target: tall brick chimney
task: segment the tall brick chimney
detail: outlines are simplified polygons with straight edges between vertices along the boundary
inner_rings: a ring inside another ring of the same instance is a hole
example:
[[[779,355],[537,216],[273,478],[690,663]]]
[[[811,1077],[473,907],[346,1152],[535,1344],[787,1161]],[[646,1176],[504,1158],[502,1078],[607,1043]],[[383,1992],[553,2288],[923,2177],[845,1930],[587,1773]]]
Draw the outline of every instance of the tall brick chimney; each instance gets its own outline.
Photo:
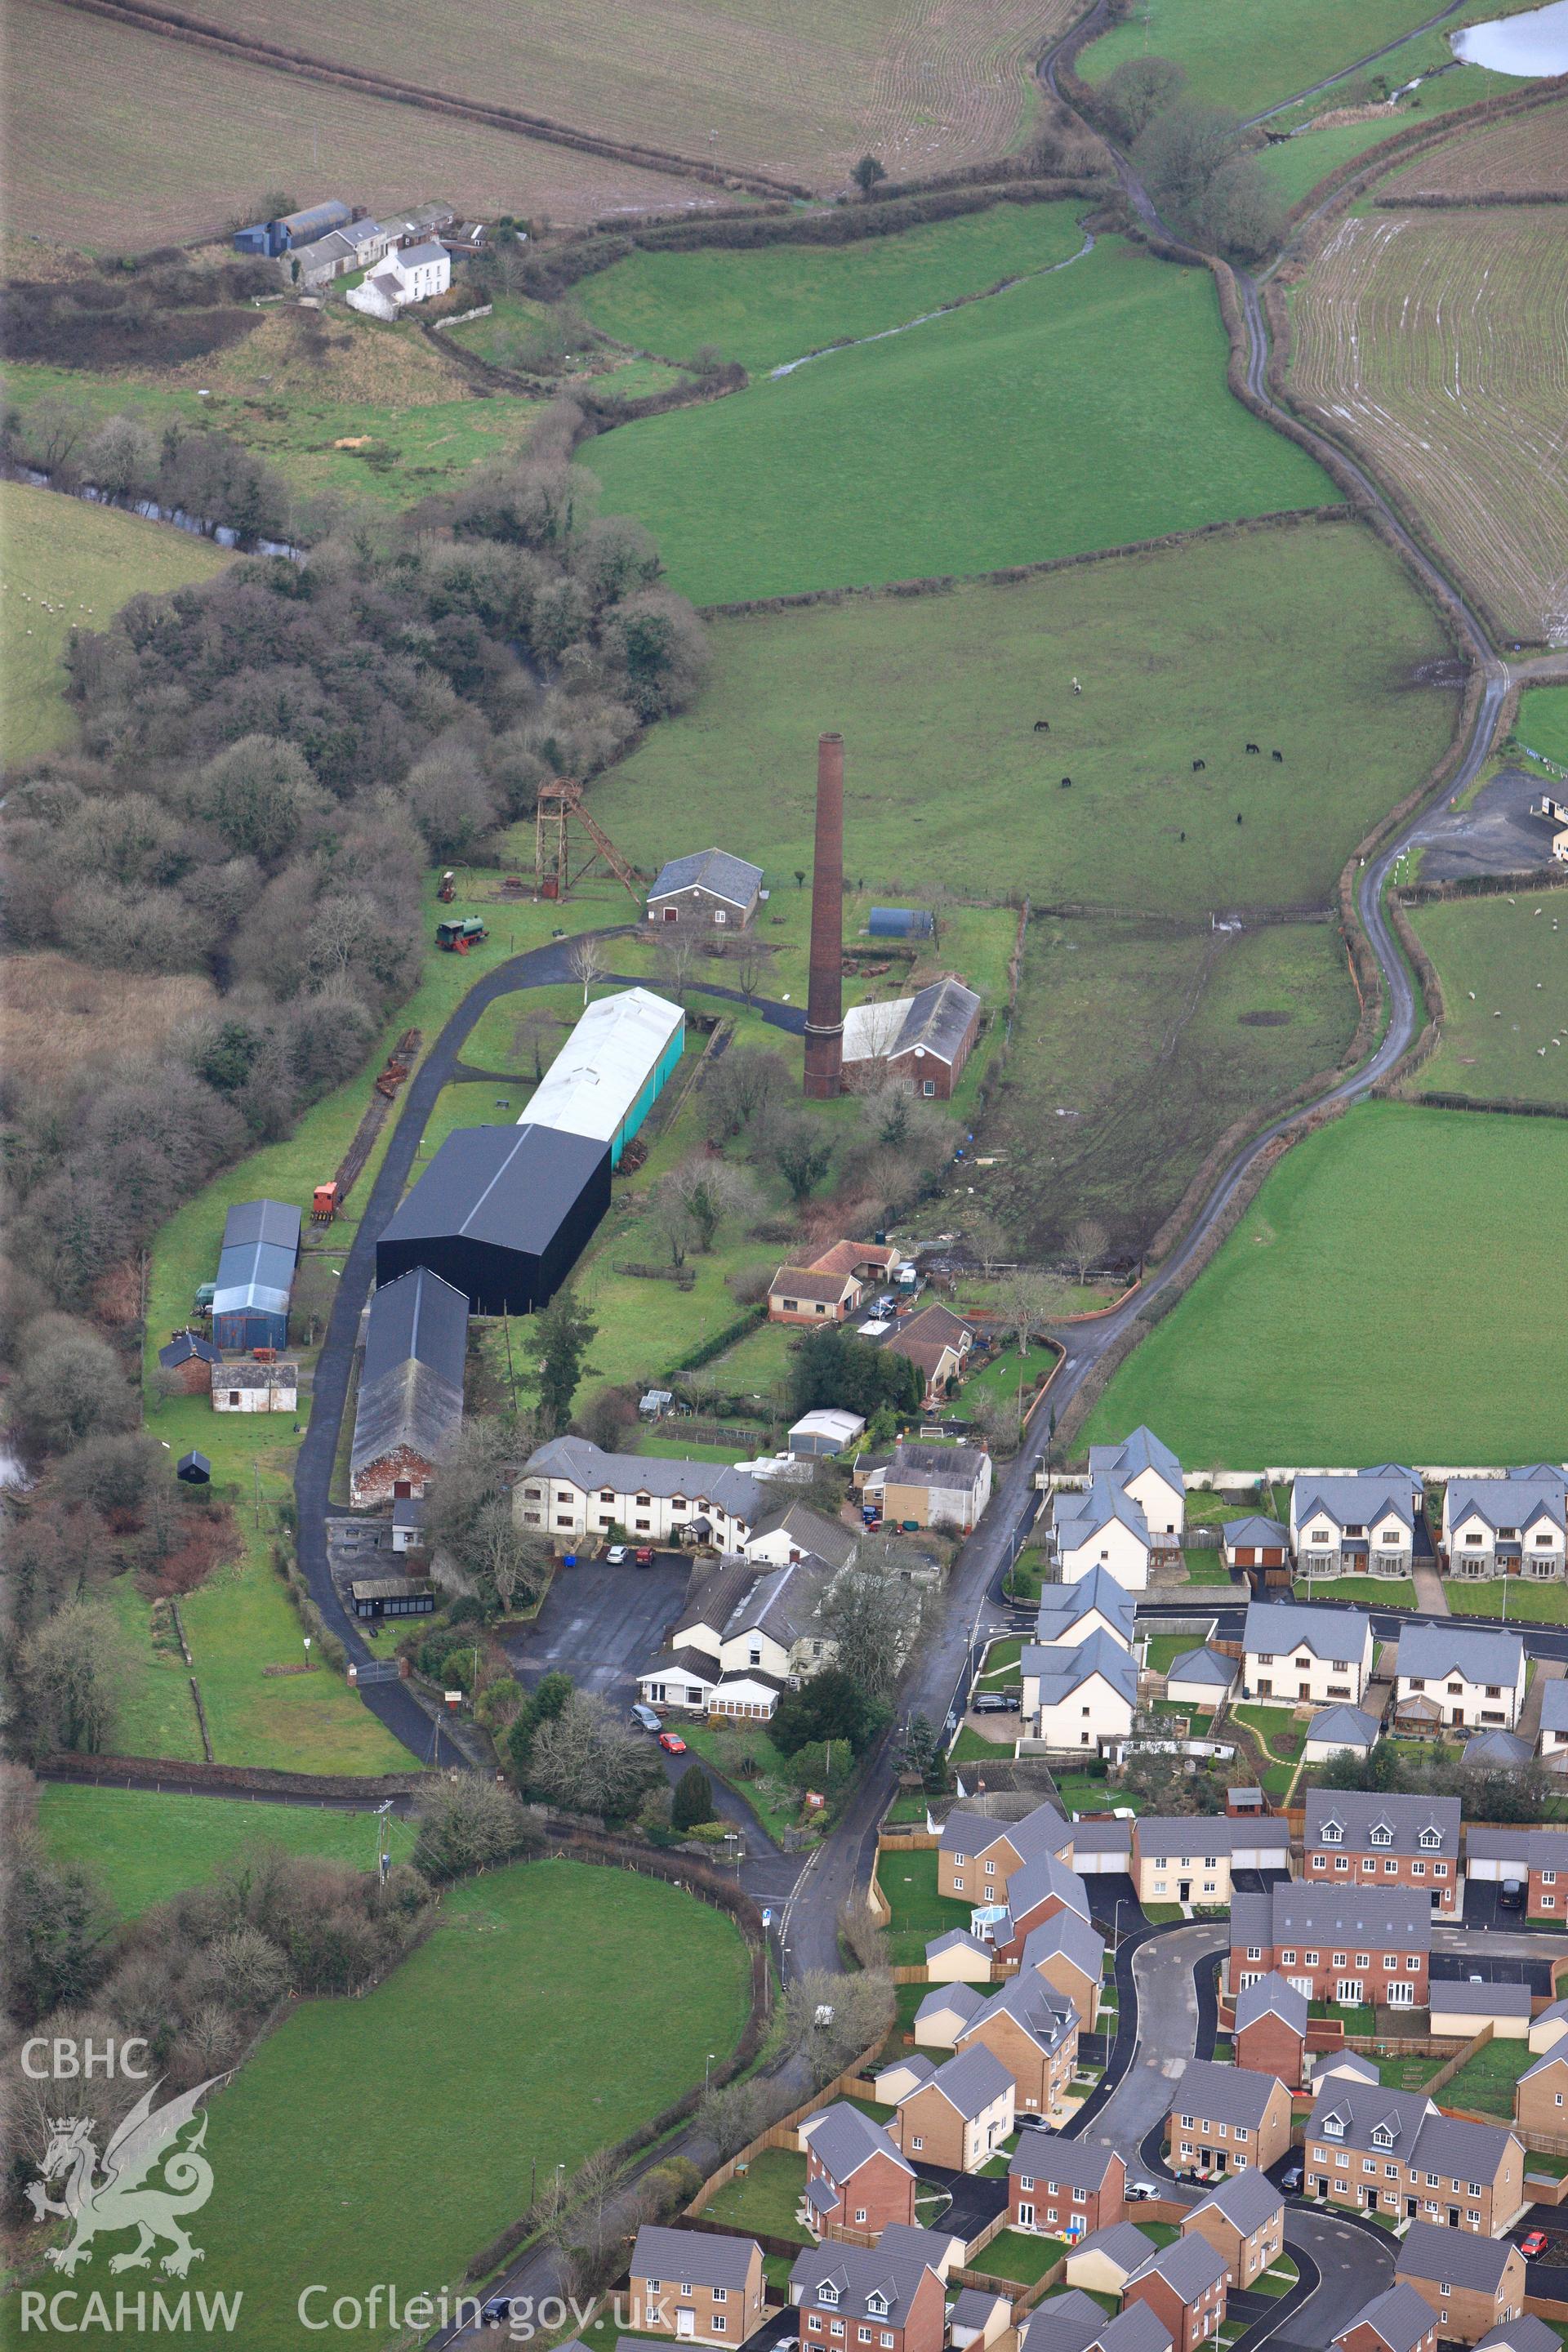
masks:
[[[842,1044],[843,738],[836,732],[819,738],[807,1013],[805,1031],[804,1090],[806,1097],[820,1099],[835,1098],[841,1093]]]

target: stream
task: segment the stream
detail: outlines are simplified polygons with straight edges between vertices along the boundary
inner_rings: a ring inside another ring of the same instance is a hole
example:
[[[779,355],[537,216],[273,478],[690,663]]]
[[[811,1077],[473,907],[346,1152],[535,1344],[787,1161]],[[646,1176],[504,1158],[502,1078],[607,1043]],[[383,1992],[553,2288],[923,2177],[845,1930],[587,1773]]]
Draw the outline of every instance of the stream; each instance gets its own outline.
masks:
[[[948,315],[976,301],[988,300],[1044,276],[1067,268],[1092,250],[1097,239],[1085,229],[1081,247],[1061,262],[1007,279],[982,294],[965,296],[895,326],[861,338],[847,339],[809,352],[769,370],[770,380],[786,377],[809,363],[839,352],[903,334],[922,324]],[[1562,5],[1568,8],[1568,0],[1562,0]]]

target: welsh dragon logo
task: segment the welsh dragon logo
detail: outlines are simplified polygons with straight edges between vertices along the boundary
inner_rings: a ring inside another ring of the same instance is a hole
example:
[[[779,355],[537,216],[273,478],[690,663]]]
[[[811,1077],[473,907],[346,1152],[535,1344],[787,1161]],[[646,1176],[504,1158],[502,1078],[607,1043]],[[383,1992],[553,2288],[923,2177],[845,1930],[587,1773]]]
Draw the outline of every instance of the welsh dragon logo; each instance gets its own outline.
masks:
[[[38,2219],[57,2215],[75,2224],[69,2243],[47,2250],[46,2261],[70,2275],[91,2257],[94,2236],[132,2229],[139,2232],[138,2245],[110,2259],[110,2273],[150,2267],[153,2249],[166,2240],[173,2249],[160,2263],[164,2273],[184,2278],[192,2263],[205,2258],[182,2226],[182,2217],[197,2211],[211,2195],[214,2175],[203,2150],[207,2116],[185,2146],[175,2146],[206,2093],[224,2077],[216,2075],[153,2111],[153,2104],[159,2084],[151,2086],[115,2130],[100,2162],[92,2137],[92,2119],[81,2116],[54,2119],[38,2178],[26,2191]],[[46,2185],[63,2175],[65,2187],[58,2200],[48,2198]],[[161,2182],[148,2186],[149,2175],[161,2171]]]

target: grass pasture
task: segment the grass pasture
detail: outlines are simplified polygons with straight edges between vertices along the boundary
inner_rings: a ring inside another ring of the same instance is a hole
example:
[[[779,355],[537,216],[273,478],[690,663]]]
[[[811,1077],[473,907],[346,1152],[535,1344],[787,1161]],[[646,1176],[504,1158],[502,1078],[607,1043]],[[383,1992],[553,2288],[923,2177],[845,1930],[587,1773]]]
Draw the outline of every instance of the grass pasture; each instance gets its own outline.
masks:
[[[231,218],[252,218],[262,191],[284,185],[303,194],[330,177],[376,215],[413,202],[409,172],[467,215],[548,211],[558,223],[584,222],[613,208],[642,212],[728,201],[704,184],[360,94],[99,19],[89,39],[71,40],[69,74],[61,73],[62,19],[49,0],[21,0],[7,23],[8,101],[5,193],[12,227],[99,251],[138,250],[208,232]],[[245,31],[319,55],[342,20],[282,6],[244,19]],[[385,57],[385,22],[365,7],[353,59],[397,74]],[[528,111],[547,111],[530,74],[506,95]],[[477,89],[496,93],[493,60]],[[456,70],[445,63],[434,79],[451,89]],[[443,60],[450,58],[448,21],[444,19]],[[127,215],[127,190],[135,190],[134,218]]]
[[[1294,296],[1290,394],[1298,408],[1349,443],[1408,508],[1508,641],[1549,642],[1561,626],[1563,595],[1563,547],[1568,536],[1568,478],[1560,446],[1562,412],[1568,394],[1568,284],[1561,267],[1561,222],[1554,208],[1353,213],[1341,223]]]
[[[100,628],[136,592],[161,592],[210,578],[231,560],[224,551],[185,531],[24,483],[0,481],[0,535],[5,549],[5,578],[0,593],[0,667],[4,679],[3,716],[7,760],[17,761],[68,742],[74,734],[75,719],[64,698],[62,659],[72,626]]]
[[[966,895],[1033,898],[1206,918],[1215,906],[1327,905],[1342,858],[1367,826],[1416,782],[1448,740],[1454,707],[1447,694],[1410,688],[1415,670],[1445,647],[1427,609],[1372,535],[1340,521],[1231,534],[1137,558],[1109,560],[1006,585],[974,583],[941,596],[863,599],[713,624],[713,671],[695,708],[654,730],[594,787],[593,810],[627,856],[656,865],[668,845],[668,808],[679,804],[690,839],[718,839],[765,866],[787,904],[794,867],[810,868],[816,729],[839,726],[847,739],[846,871],[880,893],[945,885]]]
[[[1568,768],[1568,687],[1531,687],[1521,695],[1515,727],[1516,739],[1531,750],[1561,767]]]
[[[1440,1046],[1411,1081],[1415,1088],[1475,1097],[1568,1105],[1568,892],[1545,892],[1435,902],[1410,909],[1412,924],[1440,974],[1447,1010]]]
[[[705,0],[675,13],[657,0],[630,0],[610,21],[595,6],[526,0],[500,11],[485,0],[460,0],[439,15],[439,62],[430,76],[440,89],[488,96],[608,139],[643,142],[731,166],[750,166],[826,189],[843,185],[856,159],[873,149],[896,178],[946,170],[1009,151],[1032,116],[1037,96],[1028,66],[1043,43],[1072,21],[1072,0],[845,0],[830,12],[783,12],[765,0]],[[253,13],[228,0],[212,0],[211,19],[248,35],[355,64],[379,56],[385,21],[374,0],[344,0],[343,12],[308,13],[294,0],[261,0]],[[605,184],[599,210],[613,214],[626,201],[611,194],[620,168],[559,150],[568,188],[596,169]],[[508,200],[514,213],[544,204],[565,218],[546,181],[530,201]],[[524,165],[517,175],[517,194],[531,184]],[[723,193],[704,191],[708,201],[732,202]]]
[[[1131,15],[1084,48],[1077,63],[1085,80],[1099,85],[1121,63],[1150,54],[1171,58],[1185,68],[1188,96],[1249,114],[1277,103],[1410,32],[1433,13],[1424,0],[1282,0],[1262,12],[1248,0],[1142,0]],[[1325,109],[1334,103],[1331,92],[1319,101]]]
[[[1163,1435],[1185,1457],[1241,1467],[1268,1463],[1403,1460],[1496,1464],[1563,1456],[1568,1434],[1563,1401],[1568,1367],[1568,1277],[1536,1244],[1510,1204],[1558,1196],[1568,1177],[1568,1129],[1556,1120],[1516,1119],[1382,1103],[1363,1105],[1294,1147],[1281,1161],[1214,1262],[1122,1367],[1092,1413],[1080,1442],[1101,1442],[1158,1414]]]
[[[433,1934],[379,1987],[358,2001],[314,2000],[297,2007],[212,2105],[205,2142],[217,2185],[202,2218],[203,2287],[245,2294],[239,2321],[227,2339],[238,2352],[269,2352],[300,2337],[297,2299],[309,2284],[324,2285],[323,2311],[338,2294],[365,2296],[372,2281],[398,2282],[400,2296],[439,2291],[476,2251],[526,2209],[534,2159],[542,2180],[622,2135],[700,2080],[707,2053],[731,2051],[746,2019],[748,1972],[744,1947],[726,1916],[654,1880],[560,1860],[496,1871],[445,1892]],[[465,2162],[442,2159],[455,2109],[464,2115]],[[143,2336],[122,2326],[117,2340],[140,2345]]]
[[[1079,260],[890,339],[836,353],[731,397],[623,426],[582,453],[604,484],[604,510],[635,512],[655,533],[674,586],[703,604],[825,588],[984,571],[1125,542],[1212,521],[1334,502],[1334,488],[1314,463],[1227,397],[1226,344],[1208,274],[1171,268],[1112,237]]]
[[[53,1858],[88,1866],[122,1916],[132,1916],[268,1847],[371,1871],[375,1868],[380,1826],[372,1814],[64,1783],[47,1783],[39,1791],[39,1825]],[[409,1821],[395,1816],[389,1819],[389,1848],[395,1861],[407,1859],[415,1832]]]
[[[752,376],[843,340],[886,332],[934,308],[1066,260],[1083,242],[1072,205],[997,204],[988,210],[840,247],[787,243],[750,251],[637,252],[579,286],[575,299],[594,325],[618,341],[679,361],[706,343],[743,364]]]

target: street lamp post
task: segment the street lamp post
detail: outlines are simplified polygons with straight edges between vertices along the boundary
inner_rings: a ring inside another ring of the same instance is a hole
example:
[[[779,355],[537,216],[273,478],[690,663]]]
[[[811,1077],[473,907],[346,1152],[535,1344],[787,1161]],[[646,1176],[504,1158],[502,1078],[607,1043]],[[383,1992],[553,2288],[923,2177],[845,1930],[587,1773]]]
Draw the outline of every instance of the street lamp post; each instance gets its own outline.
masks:
[[[710,2069],[717,2053],[710,2053],[707,2056],[705,2062],[704,2091],[705,2096],[710,2087]]]
[[[305,1654],[305,1670],[310,1672],[310,1652],[311,1644],[311,1637],[308,1634],[302,1637]]]

